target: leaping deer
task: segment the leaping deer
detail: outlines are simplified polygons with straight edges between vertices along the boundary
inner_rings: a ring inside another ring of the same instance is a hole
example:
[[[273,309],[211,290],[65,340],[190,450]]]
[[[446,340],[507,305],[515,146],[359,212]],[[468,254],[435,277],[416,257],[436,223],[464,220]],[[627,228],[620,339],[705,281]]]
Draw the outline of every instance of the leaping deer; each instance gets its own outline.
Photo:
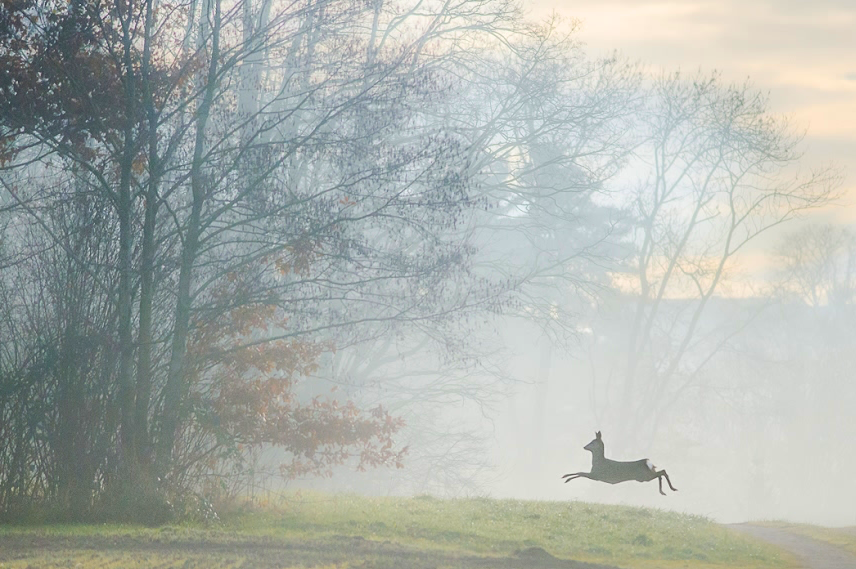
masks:
[[[585,446],[584,449],[592,452],[592,467],[590,473],[581,472],[562,475],[565,483],[576,478],[582,477],[611,484],[634,480],[641,482],[651,481],[656,478],[659,482],[659,491],[662,495],[666,495],[663,489],[663,477],[667,481],[669,488],[673,491],[678,491],[673,486],[665,470],[658,471],[648,458],[629,462],[623,462],[606,459],[604,455],[604,444],[599,430],[595,439]]]

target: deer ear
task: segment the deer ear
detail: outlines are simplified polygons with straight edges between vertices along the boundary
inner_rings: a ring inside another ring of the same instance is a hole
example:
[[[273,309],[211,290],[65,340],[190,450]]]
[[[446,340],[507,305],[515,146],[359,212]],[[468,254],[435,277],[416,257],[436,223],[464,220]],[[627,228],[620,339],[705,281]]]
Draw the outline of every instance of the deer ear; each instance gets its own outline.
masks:
[[[596,439],[601,439],[601,433],[602,432],[598,431],[596,433]]]

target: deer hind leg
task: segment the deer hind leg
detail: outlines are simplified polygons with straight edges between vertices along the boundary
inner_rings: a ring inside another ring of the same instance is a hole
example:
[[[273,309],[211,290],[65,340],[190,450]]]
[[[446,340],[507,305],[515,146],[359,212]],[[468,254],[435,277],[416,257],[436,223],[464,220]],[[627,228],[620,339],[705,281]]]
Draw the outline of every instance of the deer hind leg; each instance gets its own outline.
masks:
[[[665,477],[669,487],[672,491],[678,491],[672,484],[670,480],[668,475],[665,470],[662,470],[660,474],[663,477]],[[662,484],[662,477],[661,479],[661,486]]]
[[[663,475],[662,477],[663,472],[659,472],[657,477],[658,481],[659,488],[659,492],[660,494],[665,496],[666,495],[664,491],[663,490]]]
[[[657,476],[659,485],[659,490],[662,495],[666,495],[663,489],[663,478],[665,477],[669,487],[673,492],[678,490],[672,485],[668,475],[665,470],[657,472]]]
[[[580,472],[576,473],[566,474],[561,477],[565,479],[564,482],[566,483],[572,480],[580,477],[591,478],[590,473]]]

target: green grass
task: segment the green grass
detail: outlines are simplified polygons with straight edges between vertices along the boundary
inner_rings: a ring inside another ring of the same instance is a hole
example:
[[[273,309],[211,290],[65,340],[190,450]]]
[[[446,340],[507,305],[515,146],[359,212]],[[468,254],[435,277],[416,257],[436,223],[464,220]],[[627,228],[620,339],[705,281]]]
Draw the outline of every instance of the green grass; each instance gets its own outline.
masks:
[[[0,527],[0,568],[21,569],[28,567],[203,567],[207,569],[239,567],[450,567],[490,567],[496,558],[498,567],[522,551],[542,549],[554,557],[601,563],[628,568],[708,568],[765,569],[794,567],[792,559],[701,517],[648,509],[569,502],[543,502],[479,499],[442,500],[429,497],[383,498],[299,493],[286,495],[279,504],[225,516],[224,522],[212,527],[185,525],[157,528],[111,525]]]
[[[474,553],[507,555],[526,548],[539,547],[557,557],[620,565],[661,567],[670,566],[787,567],[789,561],[772,548],[752,542],[702,517],[650,509],[571,502],[546,502],[481,499],[442,500],[429,497],[403,498],[374,498],[305,494],[289,496],[281,507],[234,519],[229,523],[238,531],[269,536],[359,536],[374,540],[388,540],[423,548],[440,548],[469,551]]]

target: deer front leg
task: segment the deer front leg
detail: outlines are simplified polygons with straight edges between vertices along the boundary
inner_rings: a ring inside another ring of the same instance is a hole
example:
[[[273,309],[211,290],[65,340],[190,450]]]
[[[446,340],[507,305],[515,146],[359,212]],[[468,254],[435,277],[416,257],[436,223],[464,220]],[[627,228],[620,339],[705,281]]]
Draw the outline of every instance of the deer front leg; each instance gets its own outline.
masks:
[[[576,478],[583,477],[591,479],[590,473],[580,472],[576,473],[566,474],[561,477],[565,479],[564,482],[566,483]]]

